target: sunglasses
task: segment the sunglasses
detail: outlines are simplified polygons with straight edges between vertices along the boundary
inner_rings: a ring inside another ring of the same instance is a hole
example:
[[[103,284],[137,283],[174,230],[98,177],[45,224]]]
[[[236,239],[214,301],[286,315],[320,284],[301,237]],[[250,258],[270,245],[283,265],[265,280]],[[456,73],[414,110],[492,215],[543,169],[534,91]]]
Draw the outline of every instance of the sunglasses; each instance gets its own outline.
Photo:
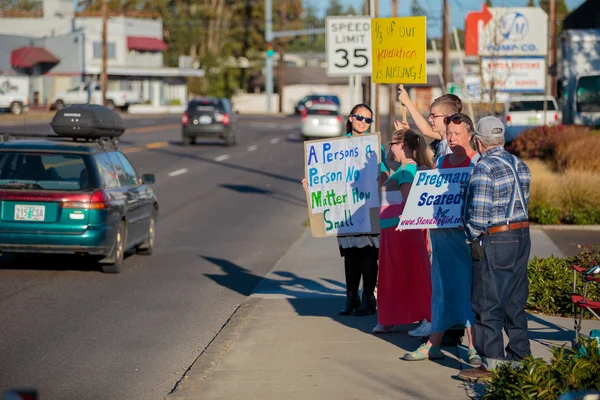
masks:
[[[390,147],[396,144],[399,144],[403,142],[390,142],[389,145]]]
[[[453,124],[459,125],[463,122],[472,127],[472,125],[469,121],[464,119],[462,116],[455,114],[456,115],[445,117],[444,119],[444,123],[445,125],[449,125],[451,123],[455,123]]]
[[[359,114],[351,114],[351,117],[355,117],[357,121],[361,122],[364,120],[367,124],[371,124],[373,121],[373,119],[372,118],[368,118],[363,116]]]

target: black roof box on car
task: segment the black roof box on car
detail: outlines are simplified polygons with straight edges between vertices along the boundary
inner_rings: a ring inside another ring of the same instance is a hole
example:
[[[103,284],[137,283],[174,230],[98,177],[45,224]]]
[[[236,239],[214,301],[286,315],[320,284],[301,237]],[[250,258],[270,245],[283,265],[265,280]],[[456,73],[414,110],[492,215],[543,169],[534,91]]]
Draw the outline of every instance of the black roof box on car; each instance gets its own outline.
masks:
[[[117,112],[104,106],[92,104],[77,104],[58,110],[54,116],[50,124],[53,130],[58,136],[76,139],[87,139],[91,140],[103,138],[116,138],[121,136],[125,131],[125,123]]]

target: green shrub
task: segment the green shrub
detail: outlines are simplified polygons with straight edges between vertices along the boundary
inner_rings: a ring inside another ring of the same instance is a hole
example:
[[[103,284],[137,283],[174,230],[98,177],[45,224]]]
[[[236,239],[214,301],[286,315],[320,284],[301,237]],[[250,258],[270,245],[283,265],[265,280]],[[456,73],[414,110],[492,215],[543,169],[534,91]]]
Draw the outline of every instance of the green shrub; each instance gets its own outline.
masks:
[[[573,275],[571,265],[575,264],[588,269],[600,264],[600,250],[598,246],[580,246],[580,253],[575,257],[562,258],[552,257],[542,259],[535,257],[528,264],[529,295],[526,308],[531,311],[550,315],[573,316],[573,306],[570,297],[572,293]],[[595,301],[600,300],[600,284],[591,283],[588,287],[588,297]],[[577,284],[577,290],[582,294],[583,284],[579,278]]]
[[[564,220],[565,224],[584,225],[589,225],[600,224],[600,210],[591,208],[580,208],[578,209],[570,210]]]
[[[534,222],[545,225],[559,224],[561,222],[562,212],[559,208],[556,207],[543,202],[539,203],[534,203],[530,205],[529,210],[529,219]]]
[[[550,127],[544,126],[540,126],[525,130],[518,135],[506,148],[510,152],[521,158],[529,159],[534,158],[544,160],[551,160],[554,155],[554,137],[559,134],[562,129],[564,129],[563,126],[554,126]]]
[[[588,340],[584,339],[582,348],[586,351],[582,353],[569,349],[564,346],[552,349],[552,357],[549,363],[540,358],[536,359],[529,355],[519,366],[512,366],[508,364],[502,365],[494,371],[494,375],[484,395],[484,399],[497,400],[537,399],[542,400],[556,400],[562,394],[572,391],[600,390],[600,357],[597,340],[592,339]]]

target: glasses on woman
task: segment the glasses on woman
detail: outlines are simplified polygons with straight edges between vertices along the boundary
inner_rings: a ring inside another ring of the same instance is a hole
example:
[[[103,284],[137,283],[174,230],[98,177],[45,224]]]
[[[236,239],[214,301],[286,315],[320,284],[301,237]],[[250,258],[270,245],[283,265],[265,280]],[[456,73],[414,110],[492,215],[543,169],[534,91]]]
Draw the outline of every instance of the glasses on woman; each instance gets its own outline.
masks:
[[[365,117],[359,114],[351,114],[351,117],[355,117],[357,121],[361,122],[364,120],[367,124],[371,124],[373,121],[373,119],[371,118]]]
[[[399,142],[390,142],[389,145],[391,147],[394,145],[403,143],[401,142],[397,141]]]
[[[467,119],[466,119],[460,114],[453,114],[455,115],[445,117],[444,119],[444,123],[445,125],[449,125],[451,123],[458,125],[459,125],[464,122],[464,123],[468,125],[472,128],[473,126],[471,121]]]

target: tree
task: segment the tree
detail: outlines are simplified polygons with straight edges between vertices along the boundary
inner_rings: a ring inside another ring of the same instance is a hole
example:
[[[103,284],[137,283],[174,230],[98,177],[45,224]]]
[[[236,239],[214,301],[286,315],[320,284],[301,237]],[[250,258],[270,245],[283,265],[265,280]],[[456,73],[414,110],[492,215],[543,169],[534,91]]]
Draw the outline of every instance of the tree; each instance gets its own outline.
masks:
[[[352,5],[349,5],[346,10],[344,14],[347,15],[358,15],[356,11]]]
[[[326,14],[327,16],[336,15],[344,15],[344,8],[339,0],[330,0],[330,4],[328,8],[326,10]]]
[[[426,12],[418,0],[412,0],[411,5],[411,14],[414,16],[426,16],[427,14]]]
[[[535,5],[534,0],[528,0],[527,7],[535,7]]]
[[[0,0],[0,10],[7,11],[43,11],[43,4],[41,0]]]
[[[487,7],[493,7],[492,2],[491,0],[486,0],[485,4],[486,4]]]
[[[301,53],[308,52],[325,52],[325,35],[321,34],[319,35],[310,35],[291,38],[288,43],[288,50],[291,52],[297,52]],[[304,29],[324,28],[325,24],[323,19],[318,16],[315,8],[311,4],[304,9],[302,21],[302,25]]]
[[[568,15],[569,11],[567,6],[565,0],[556,0],[556,35],[558,36],[562,31],[562,25],[565,17]],[[539,6],[550,16],[550,0],[539,0]]]

